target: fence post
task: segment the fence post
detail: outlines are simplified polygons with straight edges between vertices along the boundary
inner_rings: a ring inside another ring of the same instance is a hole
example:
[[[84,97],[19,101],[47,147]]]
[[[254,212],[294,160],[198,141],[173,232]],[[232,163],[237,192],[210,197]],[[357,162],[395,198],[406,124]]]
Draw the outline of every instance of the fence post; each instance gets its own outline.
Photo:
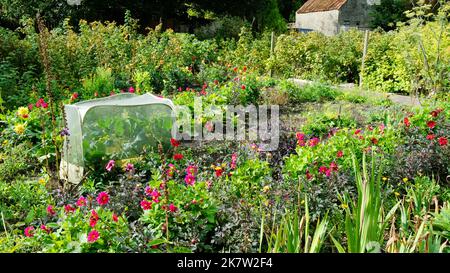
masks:
[[[369,36],[369,30],[365,30],[364,41],[363,53],[361,67],[360,75],[359,80],[359,86],[362,91],[363,81],[363,74],[365,66],[365,60],[367,53],[368,44]]]
[[[271,33],[271,40],[270,53],[270,57],[272,57],[274,52],[275,40],[275,35],[273,30]],[[270,77],[272,77],[273,73],[272,68],[270,70]]]

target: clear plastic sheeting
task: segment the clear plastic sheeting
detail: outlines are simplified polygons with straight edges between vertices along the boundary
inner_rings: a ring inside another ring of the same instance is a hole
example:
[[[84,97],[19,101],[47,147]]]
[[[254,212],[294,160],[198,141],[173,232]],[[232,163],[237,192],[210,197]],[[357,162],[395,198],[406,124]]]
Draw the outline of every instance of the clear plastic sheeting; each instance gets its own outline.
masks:
[[[86,101],[70,105],[65,105],[66,123],[69,133],[64,143],[60,172],[60,177],[68,182],[78,184],[82,179],[87,166],[94,168],[105,165],[111,159],[117,160],[137,157],[145,151],[157,148],[159,143],[166,147],[170,144],[172,126],[175,121],[174,106],[171,100],[160,98],[150,94],[138,95],[130,93],[125,93],[108,97]]]

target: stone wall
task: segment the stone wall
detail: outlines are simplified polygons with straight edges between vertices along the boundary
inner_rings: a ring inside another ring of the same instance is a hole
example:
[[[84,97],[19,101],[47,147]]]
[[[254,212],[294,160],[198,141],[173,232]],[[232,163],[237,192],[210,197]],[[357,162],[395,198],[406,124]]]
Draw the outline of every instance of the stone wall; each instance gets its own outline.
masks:
[[[299,13],[301,14],[296,13],[296,28],[303,30],[312,30],[321,32],[327,35],[336,35],[339,31],[339,10],[333,10],[329,11],[306,13]]]

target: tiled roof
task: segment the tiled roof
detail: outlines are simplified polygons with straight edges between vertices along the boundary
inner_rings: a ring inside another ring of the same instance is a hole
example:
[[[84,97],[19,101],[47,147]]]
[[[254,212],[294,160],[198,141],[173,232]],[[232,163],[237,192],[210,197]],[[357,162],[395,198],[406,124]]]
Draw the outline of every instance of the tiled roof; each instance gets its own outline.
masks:
[[[347,1],[348,0],[309,0],[296,12],[299,13],[306,13],[324,11],[337,10],[341,8]]]

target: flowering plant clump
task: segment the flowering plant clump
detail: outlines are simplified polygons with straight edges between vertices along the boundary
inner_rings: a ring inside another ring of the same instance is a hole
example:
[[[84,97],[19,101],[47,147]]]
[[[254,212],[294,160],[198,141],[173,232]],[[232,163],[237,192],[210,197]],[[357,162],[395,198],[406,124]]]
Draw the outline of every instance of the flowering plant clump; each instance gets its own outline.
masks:
[[[207,184],[201,180],[191,184],[181,181],[181,176],[174,180],[170,180],[163,184],[160,180],[154,180],[144,189],[145,199],[141,201],[141,205],[143,212],[140,221],[149,227],[154,233],[156,238],[166,238],[169,233],[169,241],[175,241],[180,245],[192,250],[203,247],[202,243],[215,224],[215,216],[217,209],[217,205],[209,198]],[[190,164],[186,170],[186,176],[190,176],[194,177],[198,172],[197,168]],[[165,196],[164,186],[168,188],[169,196]]]
[[[312,181],[318,178],[328,178],[339,172],[351,169],[352,164],[351,159],[348,155],[354,154],[359,157],[364,153],[373,149],[382,152],[392,151],[397,144],[396,139],[398,132],[390,125],[378,124],[376,125],[370,125],[363,129],[361,128],[354,129],[342,128],[334,131],[326,137],[321,140],[315,136],[308,138],[305,133],[300,132],[296,133],[297,144],[296,153],[286,159],[286,165],[283,171],[287,177],[293,178],[304,177],[308,181]]]
[[[401,130],[403,134],[404,142],[394,153],[394,159],[392,165],[393,172],[391,175],[397,179],[401,179],[405,177],[411,179],[425,174],[434,176],[439,181],[445,181],[449,173],[448,167],[450,163],[450,148],[448,144],[448,139],[450,135],[450,126],[448,112],[448,106],[443,105],[442,107],[425,107],[414,112],[405,117],[408,121],[407,123],[403,122]]]
[[[75,204],[67,204],[61,207],[57,207],[50,205],[47,207],[48,219],[39,226],[29,226],[24,230],[24,234],[29,240],[27,244],[38,247],[44,252],[99,252],[108,251],[120,252],[125,250],[124,244],[128,239],[128,226],[126,218],[111,211],[107,206],[109,195],[105,192],[100,192],[95,199],[91,197],[87,198],[83,196],[79,197]],[[101,206],[96,206],[96,202]]]

